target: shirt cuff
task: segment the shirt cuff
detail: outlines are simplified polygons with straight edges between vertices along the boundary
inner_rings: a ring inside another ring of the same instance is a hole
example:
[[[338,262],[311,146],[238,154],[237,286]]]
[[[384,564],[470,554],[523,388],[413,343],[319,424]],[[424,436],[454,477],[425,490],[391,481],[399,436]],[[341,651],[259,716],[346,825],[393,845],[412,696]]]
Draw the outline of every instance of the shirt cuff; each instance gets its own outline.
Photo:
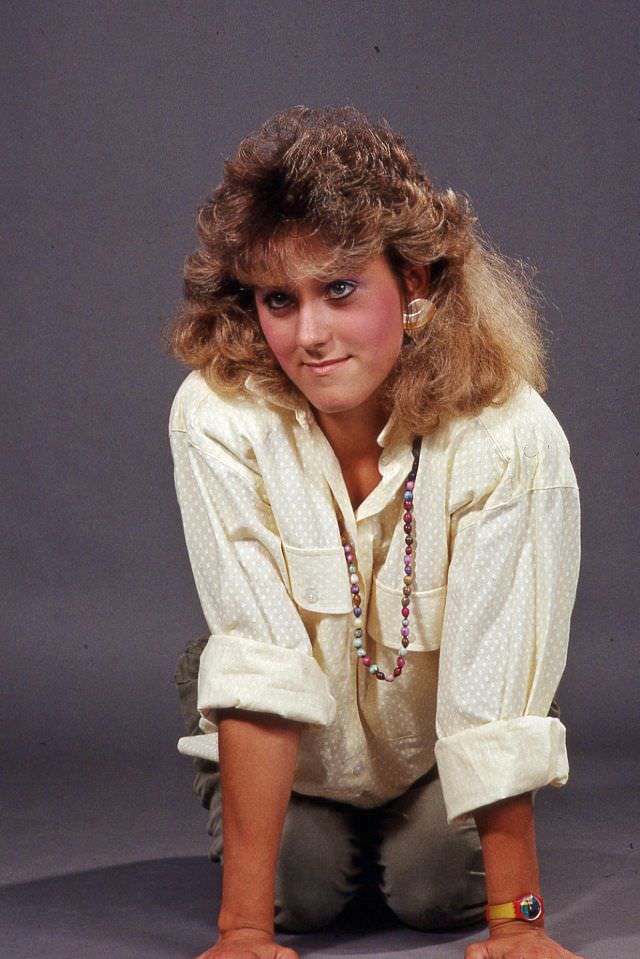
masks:
[[[566,748],[566,729],[558,718],[527,716],[506,720],[500,720],[469,728],[450,736],[439,739],[435,746],[435,754],[449,823],[470,818],[472,811],[480,807],[534,790],[546,785],[561,786],[567,782],[569,770]]]
[[[289,720],[328,726],[336,716],[336,703],[330,692],[327,679],[313,656],[295,649],[264,643],[241,637],[217,634],[211,636],[200,658],[198,685],[197,708],[201,714],[199,726],[203,733],[178,739],[177,750],[183,754],[219,762],[216,710],[226,708],[235,708],[278,715]]]

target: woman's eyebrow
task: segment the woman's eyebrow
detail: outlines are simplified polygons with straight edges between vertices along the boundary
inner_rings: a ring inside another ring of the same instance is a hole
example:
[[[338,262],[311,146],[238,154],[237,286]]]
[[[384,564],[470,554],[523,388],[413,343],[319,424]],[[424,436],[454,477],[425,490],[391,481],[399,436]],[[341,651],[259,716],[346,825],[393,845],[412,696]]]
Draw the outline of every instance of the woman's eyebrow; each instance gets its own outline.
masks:
[[[356,262],[329,262],[326,267],[319,267],[312,273],[293,274],[287,277],[281,276],[270,281],[267,276],[263,274],[253,283],[251,288],[256,292],[267,289],[274,290],[294,291],[301,280],[306,279],[319,285],[340,279],[361,279],[368,271],[368,263]]]
[[[338,269],[326,270],[308,278],[313,282],[321,285],[332,280],[341,279],[346,279],[348,275],[357,276],[363,271],[357,270]],[[252,285],[252,290],[257,293],[264,290],[282,290],[291,291],[296,289],[296,283],[293,281],[280,280],[268,284],[264,283]]]
[[[250,288],[253,293],[257,294],[265,291],[282,290],[290,291],[295,288],[293,284],[282,281],[275,281],[277,282],[269,283],[253,284]]]
[[[320,271],[316,276],[317,280],[326,282],[331,279],[341,278],[346,278],[349,276],[355,277],[360,276],[366,272],[365,266],[359,265],[338,264],[326,270]]]

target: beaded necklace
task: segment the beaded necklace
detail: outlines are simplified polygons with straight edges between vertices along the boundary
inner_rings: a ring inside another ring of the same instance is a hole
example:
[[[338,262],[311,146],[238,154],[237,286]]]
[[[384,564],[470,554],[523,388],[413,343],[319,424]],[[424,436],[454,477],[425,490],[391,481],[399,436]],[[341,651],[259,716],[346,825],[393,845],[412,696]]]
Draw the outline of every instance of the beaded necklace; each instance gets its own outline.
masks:
[[[421,437],[416,435],[412,443],[413,461],[412,468],[405,480],[403,498],[404,513],[403,517],[405,540],[403,592],[401,613],[400,646],[393,671],[387,675],[372,659],[366,652],[363,639],[364,629],[361,623],[362,612],[358,566],[354,547],[348,540],[346,533],[342,532],[342,542],[350,578],[353,613],[355,619],[353,645],[356,655],[364,667],[379,680],[391,682],[400,677],[406,664],[406,651],[410,642],[409,611],[414,569],[415,552],[413,511],[414,505],[414,489],[421,451]]]

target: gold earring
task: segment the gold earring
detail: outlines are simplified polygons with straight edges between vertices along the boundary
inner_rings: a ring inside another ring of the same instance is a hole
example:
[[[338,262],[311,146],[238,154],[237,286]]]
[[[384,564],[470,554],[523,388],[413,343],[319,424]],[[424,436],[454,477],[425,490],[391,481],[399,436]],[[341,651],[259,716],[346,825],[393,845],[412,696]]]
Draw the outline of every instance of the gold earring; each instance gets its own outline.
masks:
[[[423,327],[432,319],[436,309],[436,305],[432,300],[425,298],[415,298],[408,302],[408,310],[403,313],[403,327],[406,334],[411,335],[415,332]]]

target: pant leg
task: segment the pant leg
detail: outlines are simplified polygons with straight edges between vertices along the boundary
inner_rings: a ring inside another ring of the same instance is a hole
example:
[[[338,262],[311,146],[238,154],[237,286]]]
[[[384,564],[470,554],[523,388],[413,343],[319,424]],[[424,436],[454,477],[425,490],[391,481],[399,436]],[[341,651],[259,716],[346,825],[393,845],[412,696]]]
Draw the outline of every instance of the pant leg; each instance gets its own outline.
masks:
[[[210,637],[206,634],[190,641],[178,658],[174,678],[179,698],[180,707],[185,728],[187,735],[196,735],[199,731],[199,714],[197,710],[197,685],[200,656]]]
[[[200,716],[197,709],[197,687],[200,656],[209,638],[207,634],[189,642],[177,662],[174,678],[178,693],[183,722],[187,735],[196,735],[201,732],[199,725]],[[218,763],[200,758],[194,756],[193,763],[196,771],[193,783],[193,789],[204,807],[209,810],[208,832],[213,838],[208,858],[219,862],[221,839],[219,832],[215,804],[212,805],[214,797],[219,790],[219,772]]]
[[[357,811],[345,804],[292,793],[285,818],[277,866],[274,921],[277,931],[306,932],[323,927],[336,918],[357,892],[362,881],[363,860],[358,827]]]
[[[376,827],[379,838],[378,853],[379,887],[389,907],[406,925],[423,930],[445,930],[474,924],[485,921],[486,894],[484,866],[479,836],[473,821],[447,825],[445,808],[436,766],[405,793],[378,810]]]

